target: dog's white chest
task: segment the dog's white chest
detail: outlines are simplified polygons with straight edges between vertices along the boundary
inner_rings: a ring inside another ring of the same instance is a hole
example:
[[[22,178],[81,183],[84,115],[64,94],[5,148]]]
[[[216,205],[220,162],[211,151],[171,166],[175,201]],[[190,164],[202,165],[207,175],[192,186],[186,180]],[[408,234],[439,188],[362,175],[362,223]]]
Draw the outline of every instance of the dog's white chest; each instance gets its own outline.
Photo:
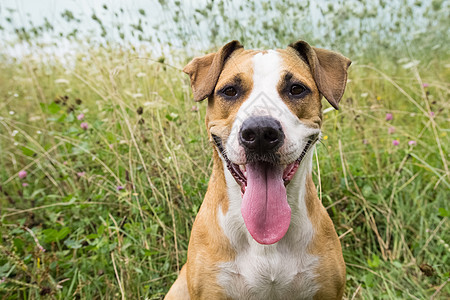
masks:
[[[320,287],[315,278],[320,259],[316,256],[308,253],[307,249],[314,236],[314,229],[308,216],[305,201],[305,190],[306,174],[311,173],[312,163],[312,151],[305,156],[305,162],[297,172],[287,189],[287,196],[292,210],[291,225],[285,236],[278,242],[272,245],[262,245],[253,240],[246,228],[241,213],[241,194],[240,189],[230,172],[226,171],[225,176],[228,188],[229,208],[225,215],[219,207],[218,220],[221,228],[235,250],[236,256],[234,260],[220,264],[219,269],[218,282],[224,289],[227,295],[233,299],[257,300],[264,299],[270,300],[281,299],[312,299]]]
[[[226,172],[225,177],[229,185],[228,192],[230,199],[229,211],[224,215],[219,208],[219,222],[225,234],[236,251],[235,260],[223,263],[219,265],[218,281],[230,298],[237,299],[257,300],[262,299],[311,299],[320,288],[315,279],[319,258],[311,254],[307,250],[314,234],[312,225],[307,215],[304,201],[299,201],[296,206],[292,205],[293,211],[292,222],[296,226],[291,226],[283,239],[272,245],[261,245],[254,241],[246,229],[240,210],[240,191],[230,174]],[[305,174],[310,165],[306,165],[298,171],[293,181],[291,188],[295,189],[304,184]],[[299,194],[290,196],[300,199],[304,199],[304,190],[300,190]]]
[[[219,277],[219,282],[231,298],[236,299],[311,299],[319,288],[315,282],[315,274],[314,270],[317,265],[318,259],[312,255],[306,253],[294,253],[286,251],[282,245],[263,246],[255,244],[249,246],[246,251],[238,255],[235,261],[224,263],[220,265],[221,270]]]

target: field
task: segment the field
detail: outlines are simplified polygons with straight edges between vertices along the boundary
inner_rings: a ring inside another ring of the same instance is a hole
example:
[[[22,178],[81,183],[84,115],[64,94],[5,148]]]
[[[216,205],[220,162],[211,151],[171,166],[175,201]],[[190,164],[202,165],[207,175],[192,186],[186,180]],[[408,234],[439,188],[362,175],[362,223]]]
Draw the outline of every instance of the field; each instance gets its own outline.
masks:
[[[185,261],[190,231],[208,184],[213,149],[209,142],[204,124],[206,102],[193,102],[188,77],[180,69],[190,60],[187,56],[174,63],[152,58],[145,50],[115,46],[79,47],[70,66],[62,58],[34,55],[16,59],[0,53],[0,299],[162,299]],[[331,217],[341,241],[347,268],[346,299],[448,299],[450,295],[450,276],[449,127],[450,61],[447,49],[421,49],[416,43],[418,51],[403,55],[398,52],[376,51],[353,56],[346,93],[337,112],[323,100],[325,111],[322,141],[315,147],[313,176],[319,196]]]

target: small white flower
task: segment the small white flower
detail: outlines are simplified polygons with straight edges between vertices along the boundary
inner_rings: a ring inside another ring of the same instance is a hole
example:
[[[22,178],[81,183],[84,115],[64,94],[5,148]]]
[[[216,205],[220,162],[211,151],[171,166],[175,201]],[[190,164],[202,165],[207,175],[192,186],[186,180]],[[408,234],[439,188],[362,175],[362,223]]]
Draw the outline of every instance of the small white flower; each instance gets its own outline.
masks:
[[[145,77],[146,75],[146,73],[140,72],[136,74],[136,78],[137,76],[138,78],[141,77]]]
[[[14,95],[14,97],[18,97],[19,96],[16,92]]]
[[[11,115],[14,115],[16,113],[13,111],[9,111],[10,116]]]
[[[142,93],[135,93],[131,95],[133,96],[131,97],[136,98],[140,98],[144,96]]]
[[[411,61],[407,63],[402,66],[405,69],[409,69],[416,66],[421,62],[417,60],[412,60],[414,61]]]
[[[17,135],[18,131],[17,130],[13,130],[11,134],[12,137],[13,135],[13,137]]]
[[[60,84],[69,84],[69,81],[67,79],[61,78],[60,79],[56,79],[55,82],[55,83]]]
[[[14,142],[14,146],[17,146],[19,143],[18,142]]]
[[[36,132],[37,134],[41,134],[43,133],[39,130],[37,130]]]
[[[36,121],[41,120],[41,116],[31,116],[29,119],[30,122],[32,122]]]

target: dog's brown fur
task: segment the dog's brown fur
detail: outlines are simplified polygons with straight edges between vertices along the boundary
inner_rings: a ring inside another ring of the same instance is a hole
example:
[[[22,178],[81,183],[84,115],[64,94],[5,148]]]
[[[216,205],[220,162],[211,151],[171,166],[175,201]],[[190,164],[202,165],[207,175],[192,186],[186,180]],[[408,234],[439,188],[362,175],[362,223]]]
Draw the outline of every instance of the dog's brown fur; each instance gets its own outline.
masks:
[[[223,164],[215,147],[213,153],[214,164],[212,174],[204,200],[194,223],[189,244],[187,261],[178,278],[167,295],[165,299],[228,299],[224,290],[217,281],[220,263],[234,260],[236,253],[218,223],[219,206],[224,214],[229,210],[229,202]],[[206,122],[209,137],[214,134],[226,139],[230,133],[234,118],[240,106],[246,99],[252,88],[252,80],[253,72],[250,58],[257,52],[253,50],[245,50],[236,40],[224,46],[217,52],[193,60],[183,70],[190,75],[194,98],[197,102],[208,97],[208,104]],[[312,91],[308,98],[300,104],[285,101],[291,111],[305,124],[313,128],[320,128],[322,123],[321,102],[322,94],[336,109],[344,90],[350,61],[341,55],[330,51],[311,47],[302,40],[283,50],[278,50],[286,68],[308,85]],[[313,299],[341,299],[344,291],[345,281],[345,267],[339,241],[331,220],[319,199],[311,176],[308,176],[306,187],[306,207],[315,233],[308,252],[320,258],[319,266],[316,271],[317,276],[316,280],[320,288]],[[215,94],[239,73],[245,92],[243,96],[235,102],[225,101]]]

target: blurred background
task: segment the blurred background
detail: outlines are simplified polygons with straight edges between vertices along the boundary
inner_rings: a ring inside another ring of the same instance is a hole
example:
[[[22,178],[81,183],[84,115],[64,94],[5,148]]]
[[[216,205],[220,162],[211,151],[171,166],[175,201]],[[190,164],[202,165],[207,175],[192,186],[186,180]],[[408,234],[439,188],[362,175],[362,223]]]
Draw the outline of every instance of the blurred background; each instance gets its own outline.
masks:
[[[376,53],[381,49],[404,51],[420,50],[413,46],[419,42],[421,47],[444,48],[448,43],[448,5],[446,1],[432,0],[362,1],[358,0],[342,1],[166,1],[102,1],[44,0],[40,1],[24,0],[3,0],[0,9],[0,24],[4,40],[10,48],[12,54],[19,55],[38,49],[64,55],[75,51],[80,45],[91,46],[106,45],[144,47],[154,55],[171,57],[181,52],[188,55],[223,44],[232,39],[237,39],[250,48],[283,47],[295,40],[304,39],[318,46],[337,49],[353,56],[365,53]]]
[[[180,70],[190,59],[216,50],[230,40],[237,39],[247,48],[283,48],[301,38],[312,45],[338,51],[352,59],[346,91],[337,112],[324,101],[323,137],[314,150],[313,177],[320,198],[333,221],[341,242],[347,267],[346,299],[450,299],[449,146],[450,2],[442,0],[250,1],[144,1],[0,0],[0,299],[162,299],[184,263],[192,224],[205,194],[211,169],[211,147],[204,126],[206,103],[193,102],[188,76]]]

